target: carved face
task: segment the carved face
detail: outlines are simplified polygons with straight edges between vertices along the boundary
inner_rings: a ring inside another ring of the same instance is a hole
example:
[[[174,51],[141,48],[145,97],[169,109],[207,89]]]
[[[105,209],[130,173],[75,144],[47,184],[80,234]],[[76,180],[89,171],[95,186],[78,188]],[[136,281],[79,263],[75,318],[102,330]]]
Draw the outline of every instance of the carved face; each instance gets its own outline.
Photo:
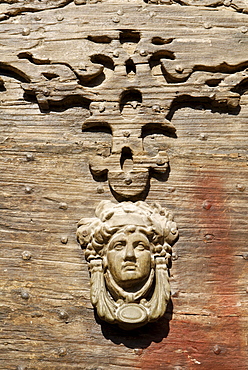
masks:
[[[112,236],[107,246],[107,252],[106,256],[107,258],[108,268],[114,279],[118,285],[125,289],[138,287],[144,283],[150,274],[151,264],[151,260],[150,243],[147,237],[142,233],[136,229],[134,232],[125,232],[123,229]]]

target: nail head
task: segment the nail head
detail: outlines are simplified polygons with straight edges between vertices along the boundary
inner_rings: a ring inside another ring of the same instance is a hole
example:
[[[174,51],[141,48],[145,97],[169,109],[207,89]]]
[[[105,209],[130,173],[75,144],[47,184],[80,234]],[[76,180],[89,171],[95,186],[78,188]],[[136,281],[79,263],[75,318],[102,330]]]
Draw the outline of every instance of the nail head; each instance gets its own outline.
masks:
[[[60,310],[58,314],[59,314],[59,318],[63,320],[67,320],[69,317],[68,313],[64,310]]]
[[[120,21],[119,17],[117,16],[116,16],[112,18],[112,21],[115,23],[119,23]]]
[[[28,28],[24,28],[22,31],[22,35],[24,36],[28,36],[30,33],[30,29]]]
[[[104,193],[104,189],[102,185],[99,185],[97,188],[97,193],[99,194],[103,194]]]
[[[178,259],[178,256],[176,252],[173,252],[172,255],[172,260],[174,261]]]
[[[177,65],[175,68],[175,71],[178,73],[183,73],[184,69],[181,65]]]
[[[158,112],[159,113],[161,109],[159,105],[154,105],[153,104],[152,109],[154,112]]]
[[[131,178],[127,178],[126,180],[125,178],[125,184],[130,185],[132,183],[132,179]]]
[[[236,187],[237,190],[241,192],[244,192],[246,188],[245,185],[241,184],[237,184]]]
[[[63,347],[58,350],[58,355],[61,357],[65,356],[67,353],[67,352],[66,348]]]
[[[143,56],[147,56],[148,54],[146,50],[142,49],[140,51],[140,55]]]
[[[205,29],[209,29],[213,27],[212,26],[209,22],[205,22],[203,26],[204,26]]]
[[[199,135],[199,139],[203,141],[207,140],[207,135],[205,133],[202,133]]]
[[[205,237],[205,241],[208,242],[212,241],[214,237],[212,234],[206,234]]]
[[[60,14],[57,16],[57,20],[60,21],[62,21],[64,18],[64,16]]]
[[[25,185],[25,193],[30,194],[32,193],[32,188],[31,187],[27,185],[26,187]]]
[[[203,203],[202,207],[206,210],[209,210],[212,206],[211,202],[207,200],[206,199]]]
[[[31,252],[29,251],[23,251],[22,254],[22,259],[25,260],[30,260],[32,256]]]
[[[215,345],[213,349],[213,352],[217,355],[219,355],[221,353],[221,349],[219,345]]]
[[[68,240],[68,237],[65,235],[61,237],[61,243],[63,244],[67,244]]]
[[[21,298],[26,300],[29,299],[30,296],[28,291],[26,290],[22,290],[21,293]]]
[[[123,131],[123,136],[125,137],[129,137],[130,136],[130,132],[128,131]]]
[[[59,205],[59,208],[65,210],[69,207],[68,206],[67,203],[63,202],[62,201]]]
[[[34,161],[35,158],[34,157],[33,153],[27,153],[26,156],[26,160],[29,161]]]
[[[156,163],[158,166],[161,166],[165,164],[165,160],[162,158],[157,158]]]
[[[240,31],[243,33],[247,33],[248,29],[247,27],[243,26],[240,28]]]

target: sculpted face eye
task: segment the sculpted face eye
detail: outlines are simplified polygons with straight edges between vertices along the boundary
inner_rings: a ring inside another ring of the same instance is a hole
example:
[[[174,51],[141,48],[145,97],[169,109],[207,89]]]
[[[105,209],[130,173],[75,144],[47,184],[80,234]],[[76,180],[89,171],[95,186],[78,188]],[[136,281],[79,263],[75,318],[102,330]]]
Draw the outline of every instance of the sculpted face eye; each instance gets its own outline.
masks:
[[[118,250],[122,250],[124,248],[125,244],[125,242],[123,241],[119,241],[115,243],[114,244],[112,247],[112,249]]]
[[[136,245],[135,244],[135,249],[140,250],[138,251],[142,251],[146,249],[149,249],[149,245],[148,245],[142,241],[138,241]]]

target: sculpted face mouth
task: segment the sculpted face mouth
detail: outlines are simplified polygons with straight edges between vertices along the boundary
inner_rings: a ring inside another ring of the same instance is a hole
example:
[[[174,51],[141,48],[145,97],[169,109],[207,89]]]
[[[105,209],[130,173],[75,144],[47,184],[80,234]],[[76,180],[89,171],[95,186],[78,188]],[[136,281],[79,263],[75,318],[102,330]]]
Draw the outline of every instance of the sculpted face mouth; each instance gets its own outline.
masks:
[[[137,264],[133,262],[127,262],[123,263],[123,265],[122,270],[127,271],[133,271],[137,269]]]

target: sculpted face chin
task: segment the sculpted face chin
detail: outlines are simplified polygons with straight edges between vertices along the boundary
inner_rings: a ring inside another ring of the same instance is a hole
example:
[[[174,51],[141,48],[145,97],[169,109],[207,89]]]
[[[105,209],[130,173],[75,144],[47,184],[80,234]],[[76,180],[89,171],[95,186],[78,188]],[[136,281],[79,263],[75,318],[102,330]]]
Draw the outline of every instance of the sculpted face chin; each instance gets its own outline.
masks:
[[[150,244],[148,239],[144,234],[137,230],[133,232],[125,232],[122,230],[113,235],[107,246],[107,253],[106,253],[108,268],[113,278],[118,285],[125,289],[139,285],[145,282],[149,276],[151,268],[151,259]]]

